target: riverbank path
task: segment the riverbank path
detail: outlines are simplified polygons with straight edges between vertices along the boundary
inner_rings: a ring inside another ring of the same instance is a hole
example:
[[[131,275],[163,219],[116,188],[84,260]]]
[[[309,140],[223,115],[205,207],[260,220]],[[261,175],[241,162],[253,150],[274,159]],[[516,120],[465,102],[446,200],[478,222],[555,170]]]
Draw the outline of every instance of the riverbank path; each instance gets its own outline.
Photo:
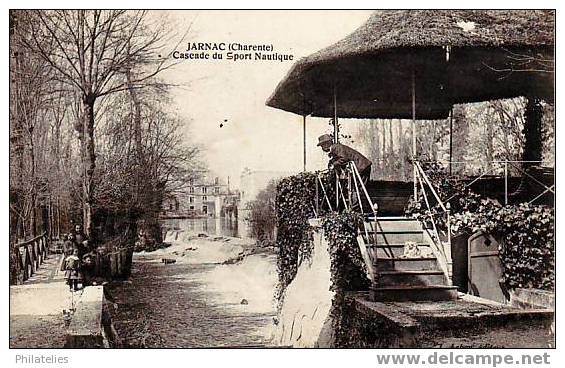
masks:
[[[80,297],[80,292],[71,293],[64,280],[64,271],[60,271],[61,254],[50,254],[32,276],[21,285],[10,285],[10,348],[60,348],[64,347],[66,330],[63,311],[69,311]]]

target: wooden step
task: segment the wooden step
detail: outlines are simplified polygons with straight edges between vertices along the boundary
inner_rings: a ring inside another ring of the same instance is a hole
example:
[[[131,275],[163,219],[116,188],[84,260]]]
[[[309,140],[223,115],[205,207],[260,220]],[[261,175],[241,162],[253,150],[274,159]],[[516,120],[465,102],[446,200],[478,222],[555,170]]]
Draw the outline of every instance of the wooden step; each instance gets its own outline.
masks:
[[[377,277],[377,286],[381,287],[392,286],[397,286],[436,285],[446,285],[446,279],[444,273],[439,270],[429,270],[401,271],[395,270],[393,271],[380,271]]]
[[[376,272],[387,271],[392,271],[396,270],[407,271],[414,270],[412,271],[431,270],[440,270],[435,257],[413,258],[386,258],[377,258],[375,265],[374,264]]]
[[[403,244],[408,241],[419,243],[423,243],[423,230],[419,230],[397,231],[373,231],[367,230],[367,234],[369,234],[370,238],[370,243],[374,243],[375,239],[376,239],[377,244]],[[364,236],[366,234],[363,231]]]
[[[379,287],[375,287],[371,289],[371,295],[374,301],[439,301],[456,300],[458,294],[456,286],[434,285],[427,285],[423,286],[420,285],[416,286],[401,286]]]
[[[381,219],[377,218],[377,221],[369,221],[365,222],[365,227],[367,230],[382,231],[386,232],[391,231],[413,231],[422,230],[422,226],[421,222],[413,219],[403,218],[389,218]]]
[[[367,248],[376,251],[377,257],[390,257],[392,251],[393,257],[397,257],[404,254],[405,243],[389,244],[377,243],[377,245],[367,241],[363,235]],[[423,243],[417,243],[418,247],[428,254],[431,252],[429,244]]]
[[[376,221],[374,220],[383,221],[414,221],[419,222],[419,220],[415,218],[399,215],[386,215],[384,216],[379,213],[375,219],[375,217],[372,213],[366,213],[365,216],[366,221]]]
[[[415,218],[411,217],[403,216],[377,216],[377,218],[376,219],[380,221],[414,221],[418,222],[419,220]],[[374,217],[371,218],[374,220]]]
[[[379,234],[422,234],[423,230],[421,229],[407,230],[379,230],[375,231],[371,229],[367,229],[367,233],[372,234],[374,233]]]

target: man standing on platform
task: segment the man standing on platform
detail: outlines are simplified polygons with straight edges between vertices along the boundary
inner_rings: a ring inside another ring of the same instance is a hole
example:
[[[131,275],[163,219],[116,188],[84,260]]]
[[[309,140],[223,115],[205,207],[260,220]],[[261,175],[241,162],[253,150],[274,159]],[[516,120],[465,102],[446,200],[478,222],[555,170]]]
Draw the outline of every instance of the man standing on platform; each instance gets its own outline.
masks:
[[[338,143],[333,143],[332,135],[326,134],[319,136],[319,143],[316,145],[321,147],[324,152],[327,152],[330,158],[329,167],[335,169],[338,173],[345,168],[348,162],[353,162],[357,168],[364,184],[366,185],[370,178],[372,162],[359,152],[351,147]]]

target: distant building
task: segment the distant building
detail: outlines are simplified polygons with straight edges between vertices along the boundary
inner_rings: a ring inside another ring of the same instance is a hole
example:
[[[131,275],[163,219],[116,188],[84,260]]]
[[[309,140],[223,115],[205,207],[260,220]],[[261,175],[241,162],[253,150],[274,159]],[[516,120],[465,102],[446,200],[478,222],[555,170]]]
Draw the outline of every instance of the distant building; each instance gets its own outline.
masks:
[[[231,191],[228,184],[224,182],[218,177],[211,179],[204,177],[200,179],[192,179],[187,188],[179,193],[167,196],[163,202],[162,211],[161,216],[167,218],[183,218],[220,217],[237,215],[236,204],[239,200],[239,193]]]

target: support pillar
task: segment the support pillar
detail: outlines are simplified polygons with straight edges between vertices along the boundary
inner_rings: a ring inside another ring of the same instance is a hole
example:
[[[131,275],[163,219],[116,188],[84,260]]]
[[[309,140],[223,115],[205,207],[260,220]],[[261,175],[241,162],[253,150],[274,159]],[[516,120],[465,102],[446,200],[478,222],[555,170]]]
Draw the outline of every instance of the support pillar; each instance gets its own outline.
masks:
[[[417,140],[416,114],[416,103],[415,80],[415,72],[413,67],[412,72],[411,94],[412,96],[412,149],[413,171],[413,186],[414,184],[413,190],[414,200],[416,200],[418,192],[417,185],[417,172],[415,160],[416,160]]]

